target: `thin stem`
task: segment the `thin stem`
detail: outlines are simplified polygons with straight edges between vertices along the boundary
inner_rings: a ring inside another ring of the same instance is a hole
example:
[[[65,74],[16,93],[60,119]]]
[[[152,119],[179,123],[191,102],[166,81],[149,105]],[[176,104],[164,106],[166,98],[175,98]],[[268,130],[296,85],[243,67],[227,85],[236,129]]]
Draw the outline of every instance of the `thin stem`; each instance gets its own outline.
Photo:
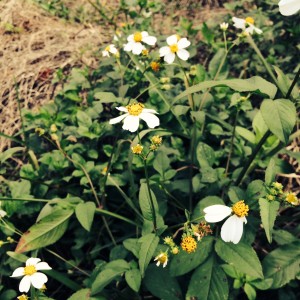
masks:
[[[157,82],[156,84],[152,85],[151,85],[145,89],[137,96],[132,100],[137,100],[141,95],[152,88],[154,88],[161,83]]]
[[[224,45],[226,52],[228,52],[227,43],[226,32],[227,31],[223,30]]]
[[[15,83],[16,95],[18,105],[18,109],[20,116],[21,123],[22,133],[23,131],[25,145],[27,145],[25,130],[24,125],[24,121],[22,116],[21,107],[19,95],[19,92],[18,85],[19,84]]]
[[[300,75],[300,65],[297,73],[298,74],[296,74],[292,83],[286,95],[286,98],[289,98],[292,92],[292,91],[298,80]]]

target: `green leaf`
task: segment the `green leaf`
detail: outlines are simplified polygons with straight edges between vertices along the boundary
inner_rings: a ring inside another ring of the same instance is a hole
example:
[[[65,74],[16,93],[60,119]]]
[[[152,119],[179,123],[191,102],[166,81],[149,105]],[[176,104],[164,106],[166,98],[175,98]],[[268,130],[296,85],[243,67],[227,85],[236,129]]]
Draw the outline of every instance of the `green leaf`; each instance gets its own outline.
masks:
[[[277,90],[276,86],[273,84],[258,76],[255,76],[248,79],[234,79],[215,81],[206,81],[193,86],[187,89],[176,97],[173,102],[173,104],[182,98],[187,96],[187,95],[205,90],[209,88],[221,86],[227,86],[232,89],[239,92],[259,92],[263,94],[267,95],[272,99],[275,97]]]
[[[144,218],[150,221],[154,220],[153,219],[152,211],[149,193],[146,183],[142,183],[140,188],[139,195],[139,202],[142,213]],[[157,201],[155,195],[151,189],[150,191],[153,202],[155,211],[158,212],[158,206]]]
[[[76,115],[77,119],[77,120],[79,127],[83,127],[88,128],[92,125],[92,120],[88,114],[83,111],[79,110],[78,111]]]
[[[165,172],[170,168],[170,160],[167,155],[163,151],[159,151],[155,157],[155,158],[153,162],[153,166],[156,171],[163,177]]]
[[[139,266],[141,274],[142,278],[143,277],[148,266],[153,256],[159,242],[159,237],[155,236],[156,235],[151,233],[146,235],[145,235],[139,239],[140,246],[139,257]]]
[[[186,299],[216,300],[228,300],[229,289],[226,275],[220,266],[216,262],[212,255],[209,259],[208,259],[195,270],[191,278],[186,296]]]
[[[249,300],[255,300],[256,298],[256,291],[249,283],[245,283],[244,287],[244,291],[246,294]]]
[[[209,166],[206,166],[202,167],[200,171],[201,171],[201,176],[202,174],[201,181],[203,183],[212,183],[217,181],[218,180],[218,176],[217,171]]]
[[[92,297],[90,297],[91,291],[90,289],[86,288],[87,289],[82,289],[73,294],[72,296],[67,299],[68,300],[104,300],[107,298],[101,297],[102,298],[96,297],[98,298]]]
[[[120,102],[121,98],[117,98],[113,93],[109,92],[98,92],[94,94],[94,98],[98,99],[102,102],[100,103],[116,103]]]
[[[278,211],[280,204],[278,201],[268,201],[267,199],[261,198],[259,199],[260,213],[260,214],[262,222],[267,238],[270,244],[272,241],[272,233],[274,224]]]
[[[78,220],[83,227],[89,232],[93,222],[93,221],[96,208],[95,203],[90,201],[89,202],[81,203],[80,203],[76,206],[75,213]]]
[[[126,271],[125,276],[126,281],[130,288],[136,292],[138,292],[140,288],[141,282],[141,274],[139,270],[137,269],[131,269],[133,270]]]
[[[265,174],[265,181],[266,185],[270,185],[271,183],[275,181],[276,173],[276,164],[274,159],[272,158],[271,158],[268,164]]]
[[[199,266],[202,262],[203,263],[210,254],[212,250],[213,239],[214,238],[209,236],[204,238],[203,238],[201,242],[198,242],[197,248],[195,252],[193,253],[188,253],[182,250],[175,256],[173,258],[170,265],[170,272],[171,276],[179,276],[187,273]]]
[[[296,121],[296,110],[295,106],[291,101],[284,99],[279,99],[275,100],[264,100],[261,106],[260,110],[263,118],[270,131],[276,136],[277,136],[279,140],[287,144],[289,140],[289,137],[292,131]]]
[[[298,238],[291,233],[285,230],[280,229],[278,230],[274,230],[273,233],[273,237],[277,244],[282,245],[288,244],[294,242],[298,240]]]
[[[246,140],[253,144],[255,144],[255,137],[254,133],[245,128],[238,126],[236,126],[236,133]]]
[[[14,252],[21,253],[50,245],[54,243],[62,237],[66,230],[68,226],[68,222],[73,213],[73,209],[58,209],[47,216],[29,228],[27,232],[24,233],[20,239],[16,248]]]
[[[170,276],[169,271],[168,273],[168,268],[157,267],[155,264],[151,264],[147,269],[145,276],[144,281],[143,281],[147,289],[155,296],[160,299],[171,300],[182,299],[182,293],[179,285],[176,278]]]
[[[4,161],[5,161],[13,156],[15,153],[20,152],[25,150],[25,147],[12,147],[14,148],[10,148],[5,151],[1,153],[0,154],[0,163],[4,163]]]
[[[300,270],[299,266],[300,262],[300,242],[296,240],[296,242],[288,244],[281,246],[267,255],[264,259],[262,263],[264,271],[265,278],[273,278],[273,283],[270,289],[276,289],[281,287],[289,282],[294,279],[295,279]]]
[[[215,78],[216,75],[220,65],[226,55],[226,50],[223,48],[219,48],[218,50],[209,63],[208,70],[209,74],[211,78]],[[228,65],[225,63],[224,63],[218,77],[220,79],[224,79],[227,77],[228,71]]]
[[[236,244],[230,243],[225,242],[220,239],[218,239],[215,245],[215,249],[219,257],[228,263],[233,265],[237,270],[247,275],[251,276],[255,278],[263,278],[262,268],[259,260],[255,252],[251,246],[241,243]]]
[[[200,142],[201,143],[198,143],[196,150],[196,156],[200,166],[203,167],[212,166],[215,160],[215,153],[213,149],[208,145],[204,143]]]
[[[139,257],[140,245],[138,241],[138,239],[130,238],[123,241],[123,243],[124,247],[128,250],[132,252],[137,258]]]

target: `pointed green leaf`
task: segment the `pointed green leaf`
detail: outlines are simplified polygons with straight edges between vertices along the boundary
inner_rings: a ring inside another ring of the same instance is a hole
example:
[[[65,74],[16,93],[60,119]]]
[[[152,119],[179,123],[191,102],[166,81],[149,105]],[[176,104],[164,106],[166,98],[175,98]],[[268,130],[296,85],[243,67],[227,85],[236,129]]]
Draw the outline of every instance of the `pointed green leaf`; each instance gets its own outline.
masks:
[[[73,294],[72,296],[67,299],[68,300],[104,300],[107,298],[101,297],[102,298],[96,297],[98,298],[92,297],[90,296],[91,292],[91,290],[87,288],[86,289],[82,289]]]
[[[245,283],[244,287],[244,291],[246,294],[249,300],[255,300],[256,298],[256,291],[249,283]]]
[[[274,230],[273,233],[273,237],[277,244],[279,245],[283,245],[288,244],[294,242],[298,240],[298,238],[291,233],[285,230],[280,229],[278,230]]]
[[[215,154],[213,149],[208,145],[204,143],[200,142],[201,143],[198,143],[196,151],[197,160],[198,160],[200,166],[203,167],[212,166],[215,160]]]
[[[93,221],[96,208],[95,203],[90,201],[89,202],[81,203],[80,203],[76,206],[75,213],[78,220],[83,227],[89,232],[93,222]]]
[[[278,201],[268,201],[267,199],[261,198],[259,200],[260,214],[262,222],[267,238],[270,244],[272,241],[272,233],[274,224],[278,211],[280,204]]]
[[[219,257],[228,263],[233,265],[240,272],[255,278],[263,278],[262,268],[259,260],[256,253],[251,246],[242,243],[234,244],[229,242],[225,242],[220,239],[218,239],[215,245],[215,249]]]
[[[264,100],[261,106],[261,113],[263,118],[269,129],[274,135],[278,137],[278,139],[287,144],[289,140],[289,137],[292,131],[296,121],[296,110],[295,106],[291,101],[284,99],[279,99],[274,101],[272,100]]]
[[[208,259],[195,270],[191,278],[186,296],[186,299],[216,300],[228,300],[229,289],[226,275],[220,266],[216,262],[212,255],[209,259]]]
[[[50,245],[54,243],[62,237],[66,230],[68,226],[68,222],[74,211],[71,209],[58,209],[47,216],[29,228],[27,232],[24,233],[19,241],[17,246],[14,252],[21,253]]]
[[[275,181],[276,171],[276,164],[274,158],[271,158],[267,167],[265,174],[265,183],[268,185]]]
[[[139,196],[139,202],[142,213],[144,218],[150,221],[154,220],[153,219],[151,204],[151,202],[148,189],[146,183],[142,183],[140,187]],[[155,195],[152,190],[150,190],[152,199],[154,206],[155,211],[158,212],[158,206],[157,201]]]
[[[164,174],[170,167],[170,160],[167,155],[163,151],[159,151],[155,157],[155,158],[153,162],[153,166],[156,171],[162,176],[164,176]]]
[[[141,274],[139,270],[137,269],[131,269],[133,270],[126,271],[125,276],[126,281],[130,288],[136,292],[138,292],[140,288],[141,282]]]

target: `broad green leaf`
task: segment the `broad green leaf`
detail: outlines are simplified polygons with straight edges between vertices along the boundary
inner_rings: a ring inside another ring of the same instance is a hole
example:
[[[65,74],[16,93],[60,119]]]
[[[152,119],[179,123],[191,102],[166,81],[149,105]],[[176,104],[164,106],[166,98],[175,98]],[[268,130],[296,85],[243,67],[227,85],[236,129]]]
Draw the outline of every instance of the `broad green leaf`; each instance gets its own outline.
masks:
[[[241,200],[245,200],[245,196],[246,196],[243,190],[240,188],[236,186],[231,186],[229,189],[228,194],[229,198],[232,203],[235,203]]]
[[[106,300],[106,298],[104,297],[92,297],[90,296],[91,292],[91,290],[87,288],[86,289],[82,289],[73,294],[72,296],[67,299],[68,300]]]
[[[285,230],[279,229],[273,231],[273,237],[277,244],[282,245],[288,244],[294,242],[298,240],[298,238],[291,233]]]
[[[263,181],[261,180],[255,180],[251,182],[250,183],[247,187],[246,194],[246,199],[244,199],[247,204],[249,205],[252,210],[257,210],[259,209],[259,205],[258,200],[266,195],[266,189]]]
[[[246,140],[253,144],[255,144],[255,137],[254,133],[247,129],[239,126],[236,126],[236,133]]]
[[[170,265],[170,272],[171,276],[179,276],[187,273],[199,266],[202,262],[203,263],[210,254],[212,250],[213,239],[214,238],[209,236],[204,238],[203,238],[201,242],[198,242],[197,248],[196,251],[192,253],[188,253],[182,250],[175,256],[173,258]]]
[[[256,291],[249,283],[245,283],[244,287],[244,291],[246,294],[249,300],[255,300],[256,298]]]
[[[252,126],[255,132],[255,142],[256,144],[259,143],[259,142],[265,133],[267,132],[268,128],[263,118],[260,109],[255,115],[252,124]]]
[[[195,270],[191,278],[186,296],[186,299],[216,300],[228,300],[229,289],[226,275],[220,266],[216,262],[212,255],[210,258],[209,258]]]
[[[260,214],[262,222],[263,227],[265,231],[267,238],[270,244],[272,241],[272,233],[274,224],[278,211],[280,204],[278,201],[270,201],[266,199],[260,197],[259,202],[260,210]]]
[[[258,289],[262,290],[266,290],[270,288],[273,282],[273,279],[269,278],[270,279],[258,279],[251,281],[251,285],[257,288]]]
[[[94,94],[94,98],[98,99],[102,102],[100,103],[117,103],[121,101],[121,98],[117,98],[113,93],[109,92],[98,92]]]
[[[146,235],[145,235],[139,239],[139,243],[141,244],[139,254],[139,266],[142,277],[144,276],[145,271],[151,260],[153,256],[159,242],[159,237],[155,236],[156,235],[151,233]]]
[[[76,206],[75,213],[78,220],[83,227],[89,232],[93,222],[96,207],[94,202],[88,201],[90,202],[80,203]]]
[[[256,253],[253,248],[249,245],[244,244],[240,242],[236,245],[230,242],[225,242],[220,239],[218,239],[215,245],[215,249],[219,257],[228,263],[233,265],[237,270],[247,275],[251,276],[255,278],[263,278],[262,268],[259,260]]]
[[[126,271],[125,276],[126,281],[130,288],[136,292],[138,292],[140,288],[141,282],[141,274],[139,270],[137,269],[134,269]]]
[[[176,278],[170,276],[169,271],[168,273],[168,268],[157,267],[155,264],[151,264],[147,269],[145,276],[144,281],[143,281],[146,287],[152,294],[160,299],[171,300],[182,299],[182,293],[179,285]]]
[[[215,81],[206,81],[193,86],[187,89],[176,97],[173,102],[173,104],[182,98],[187,96],[187,95],[205,90],[209,88],[220,86],[227,86],[232,89],[239,92],[256,92],[260,91],[260,93],[267,95],[272,99],[275,97],[277,90],[276,86],[273,84],[258,76],[255,76],[248,79],[234,79]]]
[[[148,189],[146,183],[142,183],[140,187],[139,196],[139,202],[142,213],[144,218],[150,221],[154,220],[153,219],[152,210],[151,201]],[[158,206],[157,201],[155,195],[152,190],[150,190],[151,196],[153,202],[154,208],[155,211],[158,212]]]
[[[215,160],[215,154],[213,149],[208,145],[204,143],[200,142],[201,143],[198,143],[196,151],[196,156],[200,166],[203,167],[212,166]]]
[[[138,241],[138,239],[130,238],[123,241],[123,243],[124,247],[128,250],[132,252],[137,258],[139,257],[140,245]]]
[[[204,166],[203,168],[202,166],[200,171],[202,176],[201,178],[201,182],[204,183],[212,183],[217,181],[218,180],[218,176],[217,171],[209,166]]]
[[[267,167],[265,174],[265,183],[268,185],[275,181],[276,173],[276,164],[274,159],[272,158],[271,158]]]
[[[92,124],[92,120],[90,116],[86,113],[84,111],[78,110],[77,115],[76,113],[77,120],[79,127],[84,127],[89,128]]]
[[[289,137],[292,131],[296,121],[296,110],[295,106],[291,101],[284,99],[271,100],[267,99],[269,100],[264,100],[261,106],[261,113],[264,120],[269,129],[274,135],[278,137],[279,140],[287,144],[289,140]]]
[[[6,254],[16,260],[20,262],[25,263],[26,261],[29,257],[26,256],[26,255],[10,251],[7,251]]]
[[[21,253],[50,245],[54,243],[62,237],[66,230],[68,226],[68,222],[73,213],[73,209],[58,209],[47,216],[29,228],[27,232],[24,233],[20,239],[16,248],[14,252]]]
[[[0,154],[0,163],[5,163],[3,162],[10,158],[13,157],[14,154],[21,151],[23,152],[25,149],[25,147],[12,147],[14,148],[10,148],[5,151],[1,153]]]
[[[281,287],[296,278],[297,274],[299,274],[300,270],[300,250],[299,252],[300,246],[300,242],[296,240],[296,242],[283,245],[273,251],[267,255],[264,259],[262,263],[264,271],[265,278],[273,278],[273,283],[271,287],[272,289],[276,289]]]
[[[154,160],[153,163],[153,168],[163,177],[165,172],[170,168],[170,160],[166,154],[162,151],[158,151],[157,155],[156,155]]]
[[[190,108],[189,106],[179,105],[175,105],[173,109],[174,114],[177,116],[186,115]]]

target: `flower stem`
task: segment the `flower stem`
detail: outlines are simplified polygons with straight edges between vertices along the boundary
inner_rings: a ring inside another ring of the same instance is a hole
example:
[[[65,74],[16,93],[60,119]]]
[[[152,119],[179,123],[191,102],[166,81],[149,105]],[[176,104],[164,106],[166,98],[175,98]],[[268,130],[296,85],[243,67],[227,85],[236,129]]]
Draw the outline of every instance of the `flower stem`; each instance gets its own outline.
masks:
[[[293,89],[297,82],[300,76],[300,65],[297,73],[298,74],[296,74],[292,83],[285,97],[288,98],[289,98],[291,94]]]

